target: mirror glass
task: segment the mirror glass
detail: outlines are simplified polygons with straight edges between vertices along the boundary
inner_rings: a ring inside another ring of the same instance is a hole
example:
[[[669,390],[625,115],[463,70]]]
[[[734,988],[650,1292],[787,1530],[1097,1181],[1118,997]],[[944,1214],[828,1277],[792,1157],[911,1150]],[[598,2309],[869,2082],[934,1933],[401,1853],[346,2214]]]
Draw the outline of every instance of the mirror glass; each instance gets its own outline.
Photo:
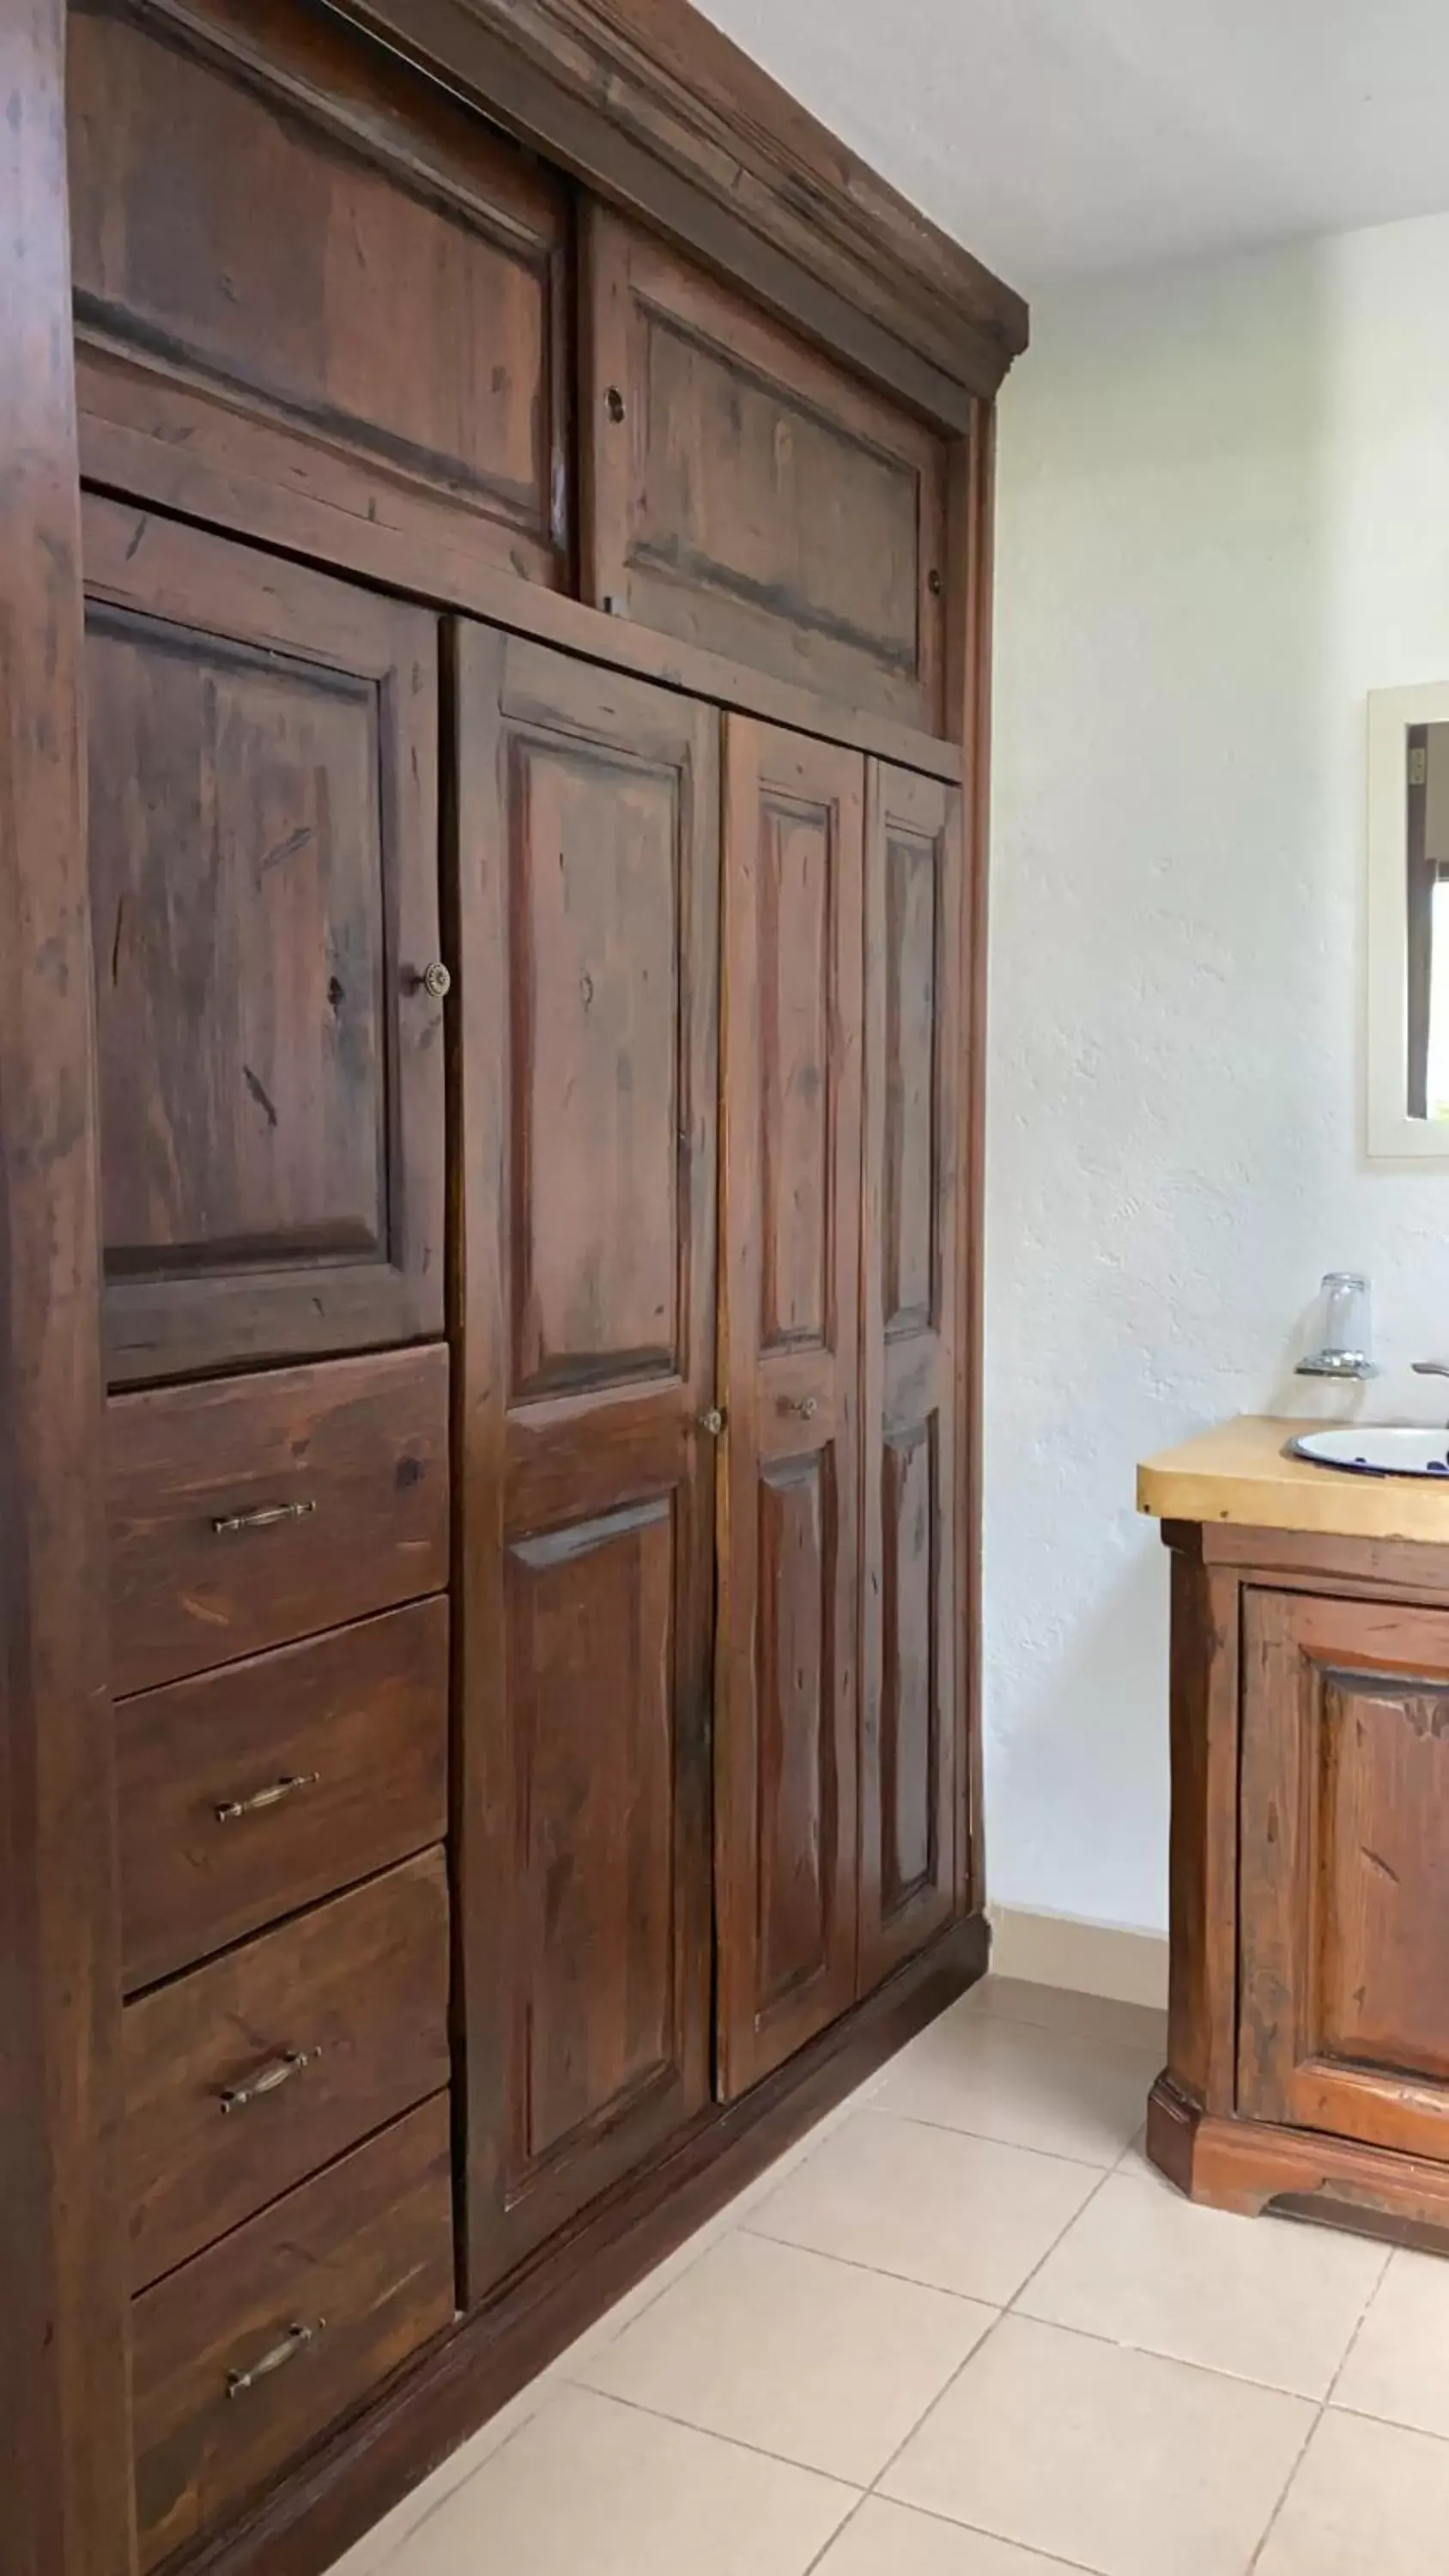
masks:
[[[1449,1121],[1449,722],[1413,724],[1405,729],[1406,871],[1406,1110],[1410,1120]]]
[[[1370,1159],[1409,1165],[1437,1163],[1449,1173],[1449,681],[1371,693],[1368,704],[1368,864],[1366,1012],[1366,1147]]]

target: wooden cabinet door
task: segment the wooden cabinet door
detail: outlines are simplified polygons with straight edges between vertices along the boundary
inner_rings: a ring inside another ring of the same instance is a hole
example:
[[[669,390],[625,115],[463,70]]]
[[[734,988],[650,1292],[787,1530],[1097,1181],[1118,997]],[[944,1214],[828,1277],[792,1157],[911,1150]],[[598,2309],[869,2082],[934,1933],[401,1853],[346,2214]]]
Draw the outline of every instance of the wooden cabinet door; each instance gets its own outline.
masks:
[[[713,1404],[717,1091],[718,717],[684,698],[473,626],[457,631],[459,1064],[462,1149],[461,1402],[454,1435],[461,1486],[460,1872],[467,2119],[466,2265],[472,2299],[681,2126],[708,2097],[710,1964],[709,1775],[715,1448],[699,1419]]]
[[[1449,2158],[1449,1871],[1445,1864],[1445,1820],[1449,1813],[1449,1614],[1391,1604],[1257,1592],[1246,1595],[1241,1793],[1239,2109],[1253,2116],[1441,2159]]]
[[[721,1321],[727,1430],[716,1688],[716,1908],[719,1944],[719,2081],[724,2098],[738,2094],[835,2018],[854,1998],[856,1975],[862,887],[864,762],[854,754],[732,717],[727,727],[725,1113]]]
[[[947,442],[902,409],[610,210],[589,209],[584,328],[585,419],[582,565],[585,595],[651,626],[782,678],[927,731],[943,730]]]
[[[962,1081],[962,840],[960,792],[933,780],[873,764],[869,791],[865,896],[865,1152],[863,1292],[862,1766],[861,1770],[860,1985],[867,1991],[953,1915],[959,1742],[956,1482],[961,1291],[960,1096]]]
[[[424,613],[134,507],[90,497],[84,511],[90,882],[98,1028],[106,1346],[113,1385],[432,1336],[443,1329],[444,1122],[442,1005],[423,980],[438,958],[436,622]]]

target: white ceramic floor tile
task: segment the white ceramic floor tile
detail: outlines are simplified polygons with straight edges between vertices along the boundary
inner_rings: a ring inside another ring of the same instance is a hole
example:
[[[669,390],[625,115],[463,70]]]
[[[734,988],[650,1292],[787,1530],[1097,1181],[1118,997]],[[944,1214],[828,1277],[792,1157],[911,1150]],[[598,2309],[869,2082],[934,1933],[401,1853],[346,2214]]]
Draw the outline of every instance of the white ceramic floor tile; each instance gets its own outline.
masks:
[[[1249,2219],[1202,2207],[1126,2172],[1110,2176],[1019,2296],[1021,2313],[1317,2399],[1325,2398],[1388,2260],[1386,2249],[1367,2240],[1267,2218]]]
[[[1409,2430],[1330,2409],[1321,2420],[1256,2567],[1256,2576],[1437,2576],[1449,2561],[1449,2443]]]
[[[761,2234],[1000,2307],[1007,2304],[1097,2186],[1100,2177],[1086,2166],[890,2116],[872,2106],[837,2131],[783,2185],[751,2213],[748,2227]]]
[[[995,2320],[996,2309],[743,2231],[721,2242],[603,2351],[596,2351],[582,2373],[590,2387],[863,2486],[870,2484]]]
[[[1093,2570],[1096,2576],[1244,2576],[1315,2420],[1307,2401],[1172,2361],[1119,2348],[1009,2315],[973,2356],[880,2483],[884,2494]]]
[[[391,2576],[403,2543],[438,2511],[439,2507],[547,2403],[558,2385],[558,2364],[537,2377],[452,2454],[332,2566],[328,2576]]]
[[[1334,2405],[1449,2438],[1449,2259],[1403,2250],[1394,2252],[1332,2395]]]
[[[897,2058],[892,2076],[875,2098],[880,2108],[1106,2168],[1115,2165],[1143,2123],[1148,2092],[1161,2066],[1157,2057],[974,2013],[952,2012],[920,2036]]]
[[[1166,2056],[1167,2016],[1165,2010],[1029,1982],[1017,1978],[988,1975],[951,2011],[975,2011],[985,2015],[1156,2055],[1160,2065]]]
[[[1072,2576],[1064,2561],[1047,2558],[998,2539],[970,2531],[873,2496],[863,2504],[818,2563],[817,2576]]]
[[[682,2576],[803,2576],[857,2501],[857,2490],[577,2387],[566,2387],[418,2529],[389,2563],[386,2576]]]

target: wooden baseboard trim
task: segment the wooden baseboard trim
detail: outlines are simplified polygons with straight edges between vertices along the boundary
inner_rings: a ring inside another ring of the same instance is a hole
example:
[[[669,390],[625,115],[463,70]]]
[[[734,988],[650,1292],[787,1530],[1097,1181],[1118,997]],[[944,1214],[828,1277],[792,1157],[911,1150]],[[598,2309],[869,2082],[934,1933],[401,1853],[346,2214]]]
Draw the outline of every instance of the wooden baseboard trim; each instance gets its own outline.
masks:
[[[1148,2109],[1147,2152],[1153,2163],[1192,2200],[1244,2215],[1258,2215],[1269,2207],[1406,2243],[1431,2243],[1442,2253],[1449,2245],[1449,2166],[1332,2136],[1207,2113],[1194,2105],[1165,2074],[1154,2085]]]
[[[990,1935],[983,1914],[960,1921],[799,2055],[737,2102],[710,2107],[663,2156],[604,2199],[579,2225],[396,2378],[364,2415],[335,2435],[244,2519],[184,2560],[187,2576],[323,2576],[326,2569],[593,2323],[891,2055],[986,1972]]]

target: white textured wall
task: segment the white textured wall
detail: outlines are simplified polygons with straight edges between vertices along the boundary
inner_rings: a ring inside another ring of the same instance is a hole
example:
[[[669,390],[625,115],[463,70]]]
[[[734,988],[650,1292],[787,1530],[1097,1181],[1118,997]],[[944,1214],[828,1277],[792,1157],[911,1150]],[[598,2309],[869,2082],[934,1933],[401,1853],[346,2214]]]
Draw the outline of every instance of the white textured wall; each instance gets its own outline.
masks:
[[[1035,303],[1033,350],[1007,383],[1001,421],[989,1111],[986,1594],[988,1848],[993,1900],[1155,1930],[1165,1923],[1165,1555],[1131,1507],[1136,1457],[1237,1410],[1315,1409],[1315,1392],[1286,1374],[1318,1274],[1335,1265],[1371,1271],[1384,1378],[1371,1393],[1374,1411],[1434,1416],[1448,1390],[1407,1376],[1409,1359],[1449,1348],[1449,1178],[1372,1170],[1362,1163],[1359,1040],[1365,691],[1449,676],[1449,221],[1436,217],[1220,266],[1163,272]]]

